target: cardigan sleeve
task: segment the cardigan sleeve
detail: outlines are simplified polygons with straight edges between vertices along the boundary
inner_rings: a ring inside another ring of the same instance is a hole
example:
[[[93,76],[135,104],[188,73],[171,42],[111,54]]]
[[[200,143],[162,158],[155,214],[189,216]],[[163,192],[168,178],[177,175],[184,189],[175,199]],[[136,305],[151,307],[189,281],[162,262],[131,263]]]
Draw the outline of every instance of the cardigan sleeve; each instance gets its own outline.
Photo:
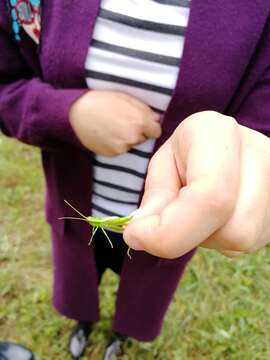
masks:
[[[239,109],[239,110],[235,116],[239,124],[243,125],[260,132],[269,137],[270,137],[270,67],[265,70],[260,80],[256,84],[245,99]]]
[[[15,43],[12,39],[8,32],[7,19],[9,14],[5,14],[3,2],[1,0],[0,9],[0,117],[0,129],[8,136],[14,137],[23,142],[44,148],[60,149],[65,144],[69,144],[83,147],[73,131],[69,121],[69,110],[73,102],[87,91],[87,89],[57,89],[34,76],[26,65]]]

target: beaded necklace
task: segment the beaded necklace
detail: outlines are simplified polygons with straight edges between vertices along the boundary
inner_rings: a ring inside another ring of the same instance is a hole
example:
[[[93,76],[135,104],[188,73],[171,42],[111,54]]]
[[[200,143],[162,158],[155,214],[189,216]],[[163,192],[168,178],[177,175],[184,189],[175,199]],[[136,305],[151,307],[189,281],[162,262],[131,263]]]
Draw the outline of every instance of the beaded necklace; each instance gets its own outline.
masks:
[[[38,44],[40,36],[40,25],[41,5],[40,7],[41,0],[9,0],[11,7],[12,29],[14,33],[16,41],[20,41],[21,39],[20,31],[22,27],[28,35]]]

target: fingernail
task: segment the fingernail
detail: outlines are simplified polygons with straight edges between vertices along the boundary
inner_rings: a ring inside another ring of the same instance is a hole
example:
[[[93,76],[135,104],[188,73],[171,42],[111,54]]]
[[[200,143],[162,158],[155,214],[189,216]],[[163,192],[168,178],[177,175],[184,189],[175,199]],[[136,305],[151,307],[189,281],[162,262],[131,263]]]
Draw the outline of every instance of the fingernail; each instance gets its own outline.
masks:
[[[132,219],[134,219],[140,217],[144,215],[144,211],[140,208],[137,209],[131,213]]]

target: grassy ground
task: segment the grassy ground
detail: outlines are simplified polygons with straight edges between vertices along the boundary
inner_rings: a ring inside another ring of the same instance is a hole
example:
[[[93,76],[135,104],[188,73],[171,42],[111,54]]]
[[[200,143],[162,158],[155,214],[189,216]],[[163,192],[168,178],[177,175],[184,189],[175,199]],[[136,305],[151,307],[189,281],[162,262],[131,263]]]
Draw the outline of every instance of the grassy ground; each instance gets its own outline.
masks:
[[[135,342],[128,344],[125,355],[121,360],[153,360],[270,360],[270,310],[269,306],[270,272],[269,249],[265,249],[254,255],[244,257],[237,260],[230,260],[210,251],[199,251],[188,270],[169,310],[161,336],[153,343],[139,344]],[[65,360],[69,358],[66,348],[67,340],[72,323],[56,313],[50,303],[51,293],[50,242],[48,228],[43,219],[43,184],[38,151],[0,136],[0,338],[19,341],[32,348],[40,360]],[[102,283],[101,292],[102,320],[96,327],[91,337],[85,359],[99,360],[106,343],[114,306],[114,297],[117,287],[117,277],[108,271]]]

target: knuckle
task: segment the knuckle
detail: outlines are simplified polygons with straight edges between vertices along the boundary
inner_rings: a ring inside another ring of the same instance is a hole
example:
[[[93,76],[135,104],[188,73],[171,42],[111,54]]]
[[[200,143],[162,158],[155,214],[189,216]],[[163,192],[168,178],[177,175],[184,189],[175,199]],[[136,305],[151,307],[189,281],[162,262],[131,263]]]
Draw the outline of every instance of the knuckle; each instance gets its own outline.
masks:
[[[154,124],[154,136],[155,138],[159,138],[161,136],[162,130],[160,124],[156,123],[158,124]]]
[[[110,150],[112,151],[107,151],[102,154],[103,155],[109,157],[113,157],[119,155],[118,151],[114,149]]]
[[[139,126],[140,124],[140,129],[143,131],[149,120],[145,114],[146,113],[142,113],[140,119]]]
[[[156,139],[160,137],[161,135],[161,129],[160,125],[155,123],[156,122],[153,122],[149,123],[147,131],[147,136],[150,138]]]
[[[144,131],[145,125],[145,119],[142,117],[141,117],[138,122],[137,125],[137,130],[139,134],[140,132],[140,134]]]
[[[258,231],[255,225],[253,224],[246,225],[241,226],[241,224],[239,224],[233,228],[232,228],[228,237],[228,244],[231,251],[246,253],[248,253],[253,252],[255,248],[256,250],[258,238]]]
[[[187,120],[185,125],[187,128],[194,122],[202,121],[202,118],[204,122],[206,118],[207,119],[213,119],[220,115],[220,114],[212,110],[207,110],[195,113],[194,113],[187,117],[186,120]]]
[[[143,131],[145,124],[145,118],[142,112],[138,110],[136,110],[136,113],[134,115],[134,124],[133,122],[134,127],[134,131],[138,133],[141,133]]]
[[[207,122],[211,124],[212,123],[216,124],[218,119],[219,126],[221,124],[227,128],[235,129],[238,125],[237,121],[232,117],[220,113],[212,110],[207,110],[199,112],[198,112],[191,115],[187,118],[184,125],[187,129],[195,123],[201,122],[203,121],[204,123]]]
[[[221,251],[221,252],[224,256],[232,259],[233,258],[239,257],[240,256],[244,254],[243,252],[225,251]]]
[[[122,154],[128,151],[128,146],[125,144],[120,144],[114,149],[113,154],[114,152],[113,156],[117,156]]]
[[[178,256],[179,258],[178,254],[177,254],[173,251],[167,251],[165,250],[161,252],[158,255],[161,259],[172,260],[177,258]]]
[[[131,147],[127,144],[123,144],[122,148],[121,146],[121,150],[120,154],[126,153],[129,149]]]
[[[231,214],[234,208],[234,202],[232,197],[227,195],[222,191],[216,191],[210,190],[212,191],[208,191],[201,195],[200,201],[203,202],[205,208],[209,213],[214,214],[220,218],[228,218]]]
[[[140,134],[137,130],[137,132],[135,132],[131,134],[130,135],[129,140],[127,145],[129,146],[133,146],[141,142],[142,138],[141,133]]]
[[[247,231],[245,232],[241,231],[237,234],[235,235],[233,240],[231,243],[231,247],[232,251],[243,252],[247,253],[252,252],[252,250],[255,246],[256,248],[256,238],[257,240],[256,232],[254,231]]]
[[[166,251],[166,250],[163,251],[162,258],[169,260],[173,260],[178,258],[183,255],[184,255],[182,250],[181,252],[179,249],[175,249],[173,248]]]
[[[216,116],[221,116],[220,113],[217,112],[213,110],[203,110],[205,111],[201,111],[191,115],[191,118],[198,119],[196,118],[200,118],[202,117],[212,119],[218,117]]]

